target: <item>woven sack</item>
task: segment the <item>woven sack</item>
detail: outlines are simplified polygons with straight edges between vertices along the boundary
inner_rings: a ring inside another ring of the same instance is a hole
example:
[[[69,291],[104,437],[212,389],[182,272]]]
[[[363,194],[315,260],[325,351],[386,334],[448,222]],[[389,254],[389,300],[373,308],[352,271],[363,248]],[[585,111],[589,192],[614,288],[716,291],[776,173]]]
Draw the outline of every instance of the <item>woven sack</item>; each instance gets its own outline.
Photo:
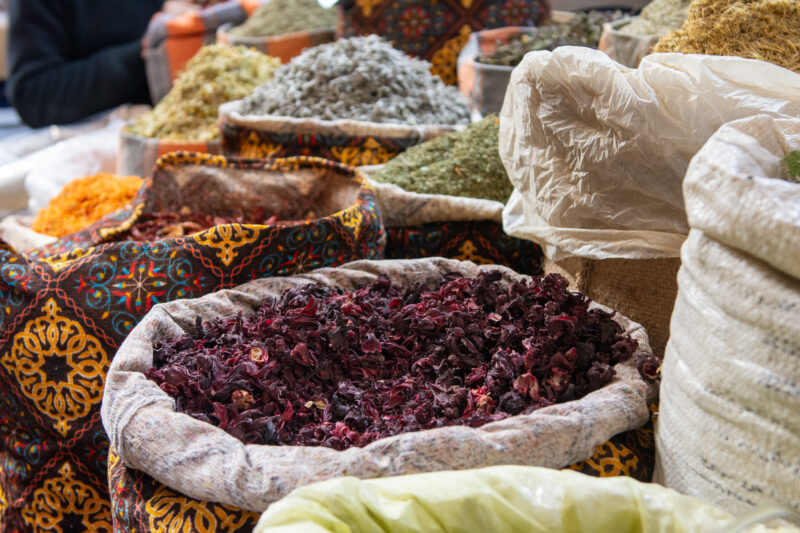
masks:
[[[528,275],[540,275],[542,271],[542,250],[533,242],[508,236],[502,229],[502,203],[490,200],[409,192],[396,185],[371,181],[382,213],[387,233],[386,259],[413,259],[429,257],[442,257],[470,261],[480,264],[498,264]],[[368,176],[374,169],[364,168]]]
[[[244,37],[229,34],[234,24],[224,24],[217,30],[216,43],[231,46],[241,45],[254,48],[267,55],[279,58],[285,64],[298,55],[305,49],[334,41],[336,37],[336,28],[327,28],[305,31],[299,31],[268,37]]]
[[[800,75],[766,62],[742,58],[684,54],[653,54],[646,57],[637,70],[624,67],[600,51],[568,46],[549,52],[529,52],[513,73],[500,119],[500,154],[516,190],[504,209],[504,227],[510,235],[533,240],[542,246],[547,257],[556,261],[575,256],[593,259],[655,259],[677,257],[689,230],[681,186],[689,161],[723,123],[763,113],[778,117],[800,117]]]
[[[170,90],[174,81],[179,73],[202,46],[216,42],[216,30],[225,23],[240,24],[262,4],[263,0],[230,0],[207,8],[178,15],[163,12],[156,14],[150,22],[142,42],[142,54],[144,58],[148,84],[152,101],[157,104]]]
[[[155,173],[129,206],[48,247],[23,256],[0,241],[0,496],[0,531],[110,531],[112,522],[107,480],[108,441],[100,419],[100,405],[109,364],[128,333],[156,303],[203,295],[262,277],[291,274],[319,266],[335,266],[359,258],[375,258],[382,254],[383,229],[374,193],[358,171],[328,161],[303,158],[269,161],[237,161],[209,155],[173,154],[160,159]],[[143,212],[182,208],[228,216],[252,214],[260,209],[291,221],[310,208],[321,216],[311,222],[285,225],[225,224],[187,237],[146,242],[106,242],[129,227]]]
[[[408,0],[341,0],[339,4],[343,15],[339,35],[347,37],[360,35],[377,34],[392,42],[393,46],[413,56],[422,58],[432,63],[431,73],[438,75],[446,84],[453,85],[457,83],[457,58],[472,32],[484,29],[512,26],[541,26],[549,21],[551,12],[549,0],[443,0],[436,2],[424,3]]]
[[[618,31],[637,17],[631,17],[604,24],[599,44],[598,49],[604,52],[612,59],[625,66],[632,68],[637,68],[645,56],[651,53],[661,35],[647,35],[643,36],[626,34]]]
[[[700,498],[730,512],[739,513],[761,503],[776,502],[800,509],[800,335],[800,185],[781,179],[780,161],[789,150],[800,149],[800,119],[777,119],[759,116],[730,123],[720,128],[693,159],[683,185],[691,232],[682,249],[682,265],[678,275],[678,293],[662,373],[661,414],[657,431],[657,479],[671,488]]]
[[[224,154],[250,158],[283,157],[293,155],[302,155],[322,157],[351,166],[365,166],[382,164],[406,149],[431,139],[440,134],[456,130],[460,126],[444,125],[427,125],[415,126],[395,124],[385,124],[351,120],[328,121],[311,118],[241,115],[238,111],[240,101],[224,103],[219,110]]]
[[[644,326],[648,334],[651,347],[656,355],[662,358],[669,335],[670,321],[674,304],[678,289],[676,277],[680,266],[680,258],[650,259],[608,259],[598,260],[575,257],[556,262],[545,259],[544,268],[546,273],[559,273],[568,279],[572,288],[585,294],[594,300],[614,309]]]
[[[221,143],[218,139],[206,141],[170,140],[144,137],[128,132],[127,126],[119,131],[119,148],[116,172],[121,175],[133,175],[143,177],[151,176],[156,162],[160,157],[172,152],[182,151],[213,154],[217,155],[221,154]]]
[[[257,280],[239,288],[154,309],[121,346],[111,367],[102,410],[104,423],[115,450],[126,465],[145,472],[174,491],[195,498],[260,512],[299,485],[347,474],[367,478],[446,469],[462,469],[493,464],[523,464],[559,467],[590,455],[594,447],[615,434],[641,426],[648,418],[647,399],[655,393],[655,385],[647,385],[637,373],[633,359],[617,366],[618,377],[606,387],[577,400],[491,423],[476,429],[459,426],[403,434],[377,441],[365,447],[338,451],[323,447],[245,445],[221,429],[175,411],[174,401],[142,374],[152,366],[153,342],[194,330],[195,316],[227,316],[256,309],[267,297],[280,295],[286,288],[313,282],[350,290],[375,280],[383,272],[400,286],[418,281],[437,282],[449,271],[472,277],[485,269],[500,269],[507,282],[525,277],[506,269],[438,258],[409,261],[364,261],[304,275]],[[618,315],[617,321],[640,342],[640,350],[649,350],[646,333],[641,327]]]

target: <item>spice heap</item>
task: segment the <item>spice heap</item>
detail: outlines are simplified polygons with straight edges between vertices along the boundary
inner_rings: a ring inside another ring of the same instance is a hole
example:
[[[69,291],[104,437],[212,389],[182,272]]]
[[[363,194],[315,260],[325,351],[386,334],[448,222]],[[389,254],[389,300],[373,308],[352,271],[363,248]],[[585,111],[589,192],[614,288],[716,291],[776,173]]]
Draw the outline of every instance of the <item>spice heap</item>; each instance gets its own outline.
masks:
[[[565,23],[537,28],[530,34],[522,34],[512,37],[508,43],[499,45],[491,54],[481,54],[476,59],[479,63],[504,66],[517,66],[528,52],[546,50],[551,51],[560,46],[581,46],[597,48],[602,32],[603,24],[617,19],[622,16],[621,12],[607,13],[592,11],[588,13],[576,13],[574,19]]]
[[[375,181],[395,184],[410,192],[488,199],[505,203],[513,191],[513,186],[508,177],[498,151],[499,137],[499,121],[497,115],[489,115],[480,122],[470,125],[462,131],[439,136],[428,142],[412,147],[387,163],[384,168],[370,176]]]
[[[151,241],[155,240],[182,237],[203,231],[218,225],[229,224],[261,224],[266,225],[285,224],[296,224],[304,221],[293,221],[279,220],[276,215],[265,220],[263,214],[258,214],[250,220],[246,220],[242,217],[222,217],[201,213],[194,213],[185,208],[176,212],[165,212],[143,213],[129,229],[112,237],[109,241]],[[314,212],[309,212],[307,218],[314,218]]]
[[[689,54],[701,54],[735,56],[766,61],[800,73],[800,52],[798,46],[800,42],[800,2],[796,0],[694,0],[690,7],[687,21],[681,28],[661,38],[654,48],[654,52],[679,52]]]
[[[210,45],[200,49],[176,80],[171,90],[153,110],[143,115],[129,128],[130,132],[140,136],[170,140],[208,141],[220,137],[217,124],[218,108],[221,104],[244,97],[260,84],[272,78],[273,72],[280,64],[280,60],[263,54],[254,49],[241,46],[233,47]]]
[[[105,173],[101,173],[75,180],[67,184],[56,197],[49,202],[48,206],[39,212],[32,226],[33,231],[59,238],[72,234],[90,225],[105,216],[123,207],[135,197],[142,185],[143,180],[135,176],[127,176],[121,177]]]
[[[335,9],[322,7],[317,0],[271,0],[255,10],[251,16],[242,24],[232,29],[229,33],[234,36],[243,37],[268,37],[300,31],[305,31],[326,28],[335,28],[337,24],[337,13]]]
[[[382,123],[419,124],[465,124],[469,122],[468,105],[456,88],[445,86],[440,79],[429,72],[430,64],[406,55],[375,35],[345,39],[308,49],[276,71],[276,79],[257,88],[252,95],[240,102],[239,112],[245,115],[276,115],[305,118],[311,117],[328,120],[349,119]]]
[[[620,33],[639,36],[654,35],[663,35],[681,27],[687,19],[689,7],[691,0],[654,0],[644,7],[640,15],[620,29]]]
[[[782,161],[782,165],[785,175],[785,180],[800,183],[800,150],[795,150],[790,152]]]
[[[501,282],[501,272],[495,271],[469,279],[449,274],[433,291],[420,284],[398,289],[384,276],[371,285],[351,292],[309,284],[287,290],[252,314],[204,323],[197,316],[195,333],[154,345],[154,366],[146,375],[176,400],[176,410],[216,425],[246,443],[281,445],[321,445],[340,450],[404,432],[454,425],[478,426],[560,402],[576,399],[609,383],[615,375],[614,364],[629,359],[638,346],[606,312],[588,309],[588,300],[581,294],[567,291],[567,281],[557,274],[508,285]],[[642,375],[653,380],[660,361],[650,354],[636,361]]]

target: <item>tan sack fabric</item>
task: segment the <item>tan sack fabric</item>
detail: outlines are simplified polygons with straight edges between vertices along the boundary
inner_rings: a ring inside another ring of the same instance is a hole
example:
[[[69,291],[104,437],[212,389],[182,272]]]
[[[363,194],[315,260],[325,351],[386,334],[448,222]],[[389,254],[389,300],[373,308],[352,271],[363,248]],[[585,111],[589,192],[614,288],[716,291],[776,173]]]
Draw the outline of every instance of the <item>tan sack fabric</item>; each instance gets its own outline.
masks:
[[[599,51],[577,47],[560,47],[553,52],[530,52],[513,73],[501,116],[499,149],[510,178],[516,189],[503,214],[506,233],[542,244],[546,257],[557,261],[566,257],[648,259],[677,257],[688,232],[681,184],[690,160],[722,123],[763,113],[776,117],[800,117],[800,75],[767,62],[731,57],[673,54],[648,55],[637,70],[626,68]]]
[[[679,289],[662,373],[660,418],[657,430],[657,479],[671,488],[702,499],[729,512],[740,513],[757,504],[775,501],[800,509],[800,291],[800,185],[781,179],[780,160],[791,150],[800,149],[800,119],[777,120],[764,116],[735,121],[720,128],[691,162],[684,184],[688,217],[692,230],[682,249],[682,265],[678,275]]]
[[[365,447],[338,451],[322,447],[272,446],[245,445],[221,429],[176,412],[173,400],[142,374],[152,365],[152,342],[193,330],[196,314],[226,316],[255,309],[268,297],[280,295],[285,288],[313,282],[350,289],[372,282],[383,272],[400,285],[426,280],[439,281],[449,271],[472,277],[485,270],[500,269],[507,281],[526,278],[506,268],[440,259],[381,261],[358,261],[333,269],[321,269],[305,275],[259,280],[205,297],[157,306],[130,334],[111,363],[101,413],[112,444],[127,465],[143,471],[174,490],[192,497],[260,511],[301,485],[345,475],[367,478],[503,464],[537,465],[558,468],[590,456],[594,447],[616,434],[641,426],[648,418],[647,399],[655,397],[655,386],[646,384],[635,369],[634,358],[616,366],[617,378],[605,387],[577,400],[474,428],[457,426],[404,434],[376,441]],[[618,315],[619,324],[640,343],[639,350],[649,350],[646,334],[642,327]]]

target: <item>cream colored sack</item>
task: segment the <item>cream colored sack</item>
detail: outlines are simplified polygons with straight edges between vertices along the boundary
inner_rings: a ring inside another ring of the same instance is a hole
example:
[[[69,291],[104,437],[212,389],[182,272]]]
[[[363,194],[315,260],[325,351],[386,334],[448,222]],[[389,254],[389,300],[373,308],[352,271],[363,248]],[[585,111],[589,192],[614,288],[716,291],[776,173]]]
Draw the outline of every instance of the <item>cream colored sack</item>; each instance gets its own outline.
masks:
[[[731,57],[672,54],[647,55],[637,70],[624,67],[599,51],[576,47],[562,47],[553,52],[530,52],[513,73],[500,119],[500,154],[516,190],[504,212],[504,231],[512,236],[531,239],[542,245],[547,258],[558,261],[566,257],[648,259],[677,257],[688,232],[681,184],[690,160],[722,123],[763,113],[778,117],[800,117],[800,74],[760,61]]]
[[[107,378],[102,407],[103,423],[112,445],[126,465],[141,470],[176,491],[196,499],[212,501],[260,512],[299,486],[345,475],[367,478],[505,464],[532,465],[559,468],[590,456],[595,447],[616,434],[643,426],[648,417],[647,401],[655,396],[656,386],[645,383],[635,368],[636,354],[649,350],[647,336],[642,327],[617,314],[614,319],[640,343],[635,356],[615,367],[617,375],[610,384],[577,400],[548,407],[474,428],[454,426],[397,435],[343,451],[322,447],[246,445],[220,428],[175,411],[175,402],[144,374],[153,364],[153,342],[195,330],[195,317],[231,316],[240,311],[249,312],[259,307],[267,297],[280,295],[286,288],[314,282],[350,290],[375,281],[382,272],[401,286],[416,282],[440,281],[449,271],[472,277],[485,270],[500,270],[506,282],[528,278],[506,268],[435,258],[422,260],[358,261],[333,269],[321,269],[305,275],[267,278],[192,300],[183,300],[156,306],[126,338],[113,360]]]
[[[691,162],[684,184],[688,219],[692,229],[682,249],[682,266],[677,277],[679,289],[662,376],[660,413],[656,436],[657,452],[656,479],[670,487],[736,514],[762,502],[775,501],[800,508],[800,185],[777,178],[781,175],[780,160],[791,150],[800,149],[800,119],[775,120],[765,115],[733,122],[720,128]]]

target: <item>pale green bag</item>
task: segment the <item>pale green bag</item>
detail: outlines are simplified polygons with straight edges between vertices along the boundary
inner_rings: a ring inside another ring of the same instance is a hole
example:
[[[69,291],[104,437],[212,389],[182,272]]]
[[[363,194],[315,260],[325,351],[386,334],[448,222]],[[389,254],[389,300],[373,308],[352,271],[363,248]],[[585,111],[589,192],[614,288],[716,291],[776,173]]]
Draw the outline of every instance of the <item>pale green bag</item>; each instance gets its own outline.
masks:
[[[641,483],[629,478],[597,478],[571,471],[561,471],[536,467],[501,466],[473,470],[423,474],[367,480],[345,477],[302,487],[272,506],[261,516],[254,533],[361,533],[384,532],[398,533],[445,532],[472,533],[500,532],[517,533],[592,532],[682,533],[736,531],[725,527],[733,523],[732,515],[658,485]],[[800,531],[794,528],[772,528],[757,526],[746,531],[757,532]]]

